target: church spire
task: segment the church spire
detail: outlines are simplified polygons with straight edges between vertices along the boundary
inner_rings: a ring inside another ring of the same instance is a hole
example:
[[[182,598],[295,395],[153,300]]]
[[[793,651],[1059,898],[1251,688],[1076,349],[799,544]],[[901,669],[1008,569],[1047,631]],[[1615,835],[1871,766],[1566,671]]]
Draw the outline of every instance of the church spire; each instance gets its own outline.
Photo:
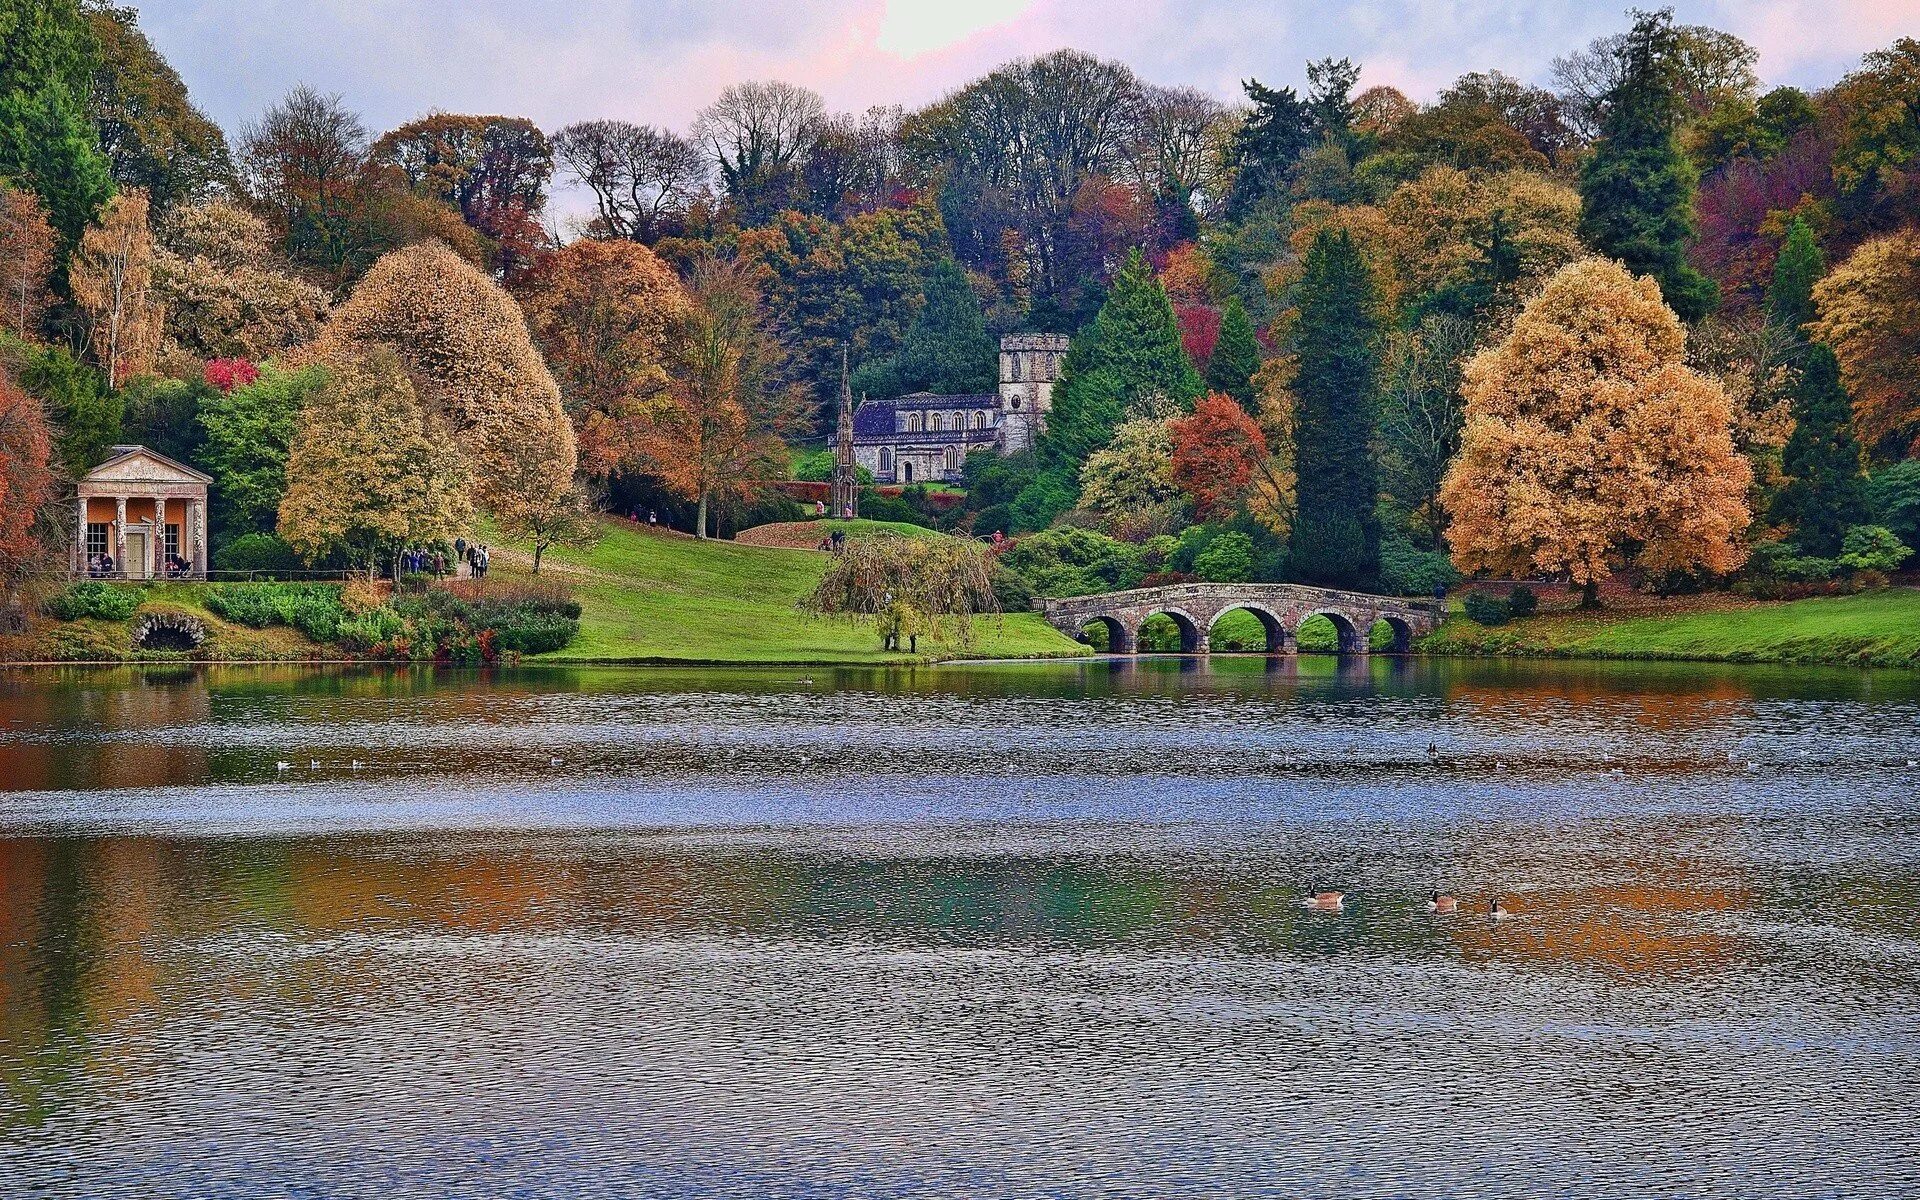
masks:
[[[853,517],[857,515],[858,483],[853,447],[853,423],[854,409],[850,384],[847,348],[842,346],[842,378],[831,490],[831,514],[836,517]]]

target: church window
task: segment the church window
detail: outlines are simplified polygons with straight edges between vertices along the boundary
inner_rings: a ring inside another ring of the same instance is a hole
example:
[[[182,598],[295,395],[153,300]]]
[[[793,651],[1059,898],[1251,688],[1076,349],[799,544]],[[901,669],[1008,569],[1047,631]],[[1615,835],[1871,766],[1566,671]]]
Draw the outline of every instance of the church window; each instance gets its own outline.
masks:
[[[961,452],[957,446],[948,446],[944,452],[944,469],[949,472],[957,471],[961,464]]]
[[[919,432],[922,428],[922,415],[917,412],[905,414],[905,432]]]
[[[884,475],[891,475],[894,469],[894,450],[889,447],[882,447],[879,451],[878,461],[879,465],[879,474]]]

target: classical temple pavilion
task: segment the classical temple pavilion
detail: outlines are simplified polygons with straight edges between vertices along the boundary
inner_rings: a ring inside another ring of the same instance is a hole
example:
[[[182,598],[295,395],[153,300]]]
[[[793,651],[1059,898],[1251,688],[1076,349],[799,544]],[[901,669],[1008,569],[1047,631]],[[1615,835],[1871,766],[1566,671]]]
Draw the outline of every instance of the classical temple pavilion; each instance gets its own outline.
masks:
[[[77,486],[78,527],[71,566],[75,574],[141,579],[167,577],[204,577],[207,565],[208,475],[141,445],[112,446],[106,459],[80,479]]]

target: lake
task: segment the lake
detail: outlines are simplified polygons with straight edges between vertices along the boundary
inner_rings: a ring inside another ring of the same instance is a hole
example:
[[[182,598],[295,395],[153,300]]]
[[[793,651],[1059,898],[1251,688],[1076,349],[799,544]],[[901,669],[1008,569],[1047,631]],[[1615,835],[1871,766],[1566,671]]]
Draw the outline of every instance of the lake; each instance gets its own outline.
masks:
[[[1301,657],[970,665],[904,670],[538,670],[480,673],[267,667],[7,671],[0,676],[0,1191],[6,1197],[1222,1196],[1891,1196],[1920,1194],[1920,767],[1920,672]],[[1302,910],[1307,888],[1344,889],[1343,913]],[[1470,913],[1430,915],[1431,888],[1458,894]]]

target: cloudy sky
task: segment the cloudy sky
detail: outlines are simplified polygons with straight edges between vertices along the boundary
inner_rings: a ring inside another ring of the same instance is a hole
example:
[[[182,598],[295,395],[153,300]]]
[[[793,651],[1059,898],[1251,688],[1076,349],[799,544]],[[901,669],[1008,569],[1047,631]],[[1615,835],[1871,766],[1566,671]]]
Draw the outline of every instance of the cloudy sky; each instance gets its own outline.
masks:
[[[1190,84],[1230,99],[1243,77],[1301,85],[1307,59],[1346,55],[1363,64],[1362,85],[1390,83],[1423,100],[1464,71],[1497,67],[1542,83],[1552,57],[1626,25],[1626,4],[1523,0],[135,0],[145,30],[186,79],[198,103],[232,133],[298,81],[342,94],[375,133],[433,109],[526,116],[549,130],[576,119],[615,116],[680,129],[730,81],[775,77],[814,87],[836,110],[924,102],[1010,58],[1069,46],[1125,61],[1153,82]],[[1766,82],[1822,85],[1856,64],[1863,53],[1920,31],[1920,0],[1677,0],[1678,19],[1731,30],[1757,45]]]
[[[376,132],[434,108],[524,115],[550,129],[574,119],[611,115],[680,128],[729,81],[775,76],[816,88],[836,108],[923,102],[1011,57],[1071,46],[1123,60],[1154,82],[1192,84],[1227,98],[1248,74],[1273,82],[1303,83],[1303,61],[1331,54],[1363,62],[1363,84],[1391,83],[1423,100],[1463,71],[1496,67],[1542,82],[1551,57],[1625,25],[1625,2],[1588,4],[1524,0],[689,0],[136,0],[144,28],[187,80],[198,102],[231,132],[298,81],[343,94]],[[1734,31],[1758,46],[1767,82],[1824,83],[1899,35],[1920,33],[1920,0],[1679,0],[1678,17]]]

